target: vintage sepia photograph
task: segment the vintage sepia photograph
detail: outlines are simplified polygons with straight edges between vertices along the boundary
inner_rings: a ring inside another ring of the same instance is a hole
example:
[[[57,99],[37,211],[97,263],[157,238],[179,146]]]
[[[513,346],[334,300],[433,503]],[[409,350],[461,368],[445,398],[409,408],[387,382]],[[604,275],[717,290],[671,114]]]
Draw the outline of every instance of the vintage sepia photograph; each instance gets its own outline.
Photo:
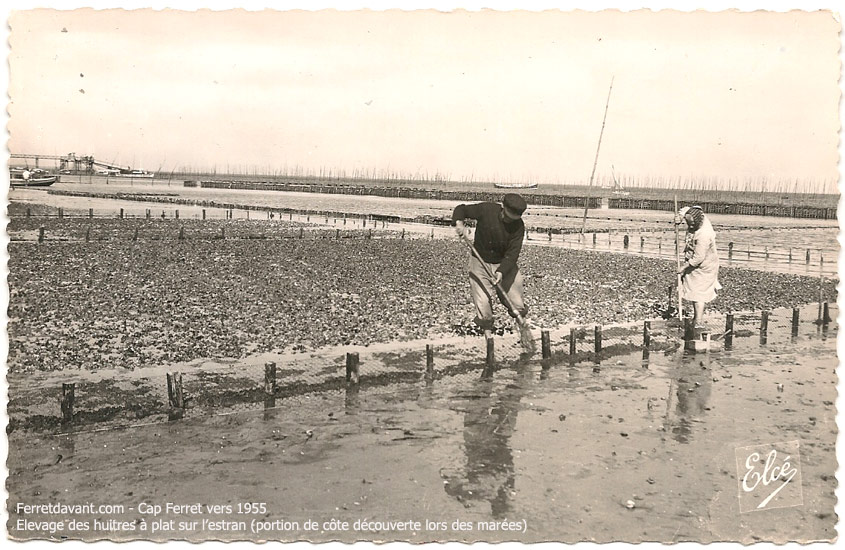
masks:
[[[494,9],[178,9],[14,8],[7,13],[6,321],[6,539],[13,541],[489,542],[832,543],[837,539],[838,242],[841,14],[832,9]]]

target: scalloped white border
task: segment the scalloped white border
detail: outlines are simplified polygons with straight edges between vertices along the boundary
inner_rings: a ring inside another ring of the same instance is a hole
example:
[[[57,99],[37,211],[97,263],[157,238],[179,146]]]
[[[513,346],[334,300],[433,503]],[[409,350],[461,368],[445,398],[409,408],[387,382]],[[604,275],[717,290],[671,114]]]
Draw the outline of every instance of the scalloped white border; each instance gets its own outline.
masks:
[[[645,8],[654,10],[667,9],[690,11],[701,9],[716,11],[735,9],[742,11],[768,10],[781,12],[795,10],[811,11],[830,10],[841,15],[845,10],[845,0],[812,1],[748,0],[730,2],[722,0],[681,1],[571,1],[527,0],[519,2],[513,0],[433,1],[425,2],[417,0],[396,1],[312,0],[287,0],[280,2],[243,1],[239,2],[180,0],[146,2],[133,0],[116,1],[66,2],[55,0],[8,0],[0,5],[4,23],[0,28],[4,62],[8,60],[9,54],[7,21],[10,11],[47,7],[62,9],[72,9],[81,7],[138,9],[142,8],[194,10],[204,8],[219,10],[242,8],[250,10],[275,9],[336,9],[345,10],[368,9],[379,10],[397,8],[409,10],[430,8],[445,11],[460,9],[475,11],[483,9],[506,10],[520,9],[529,11],[582,9],[589,11],[616,9],[627,11]],[[32,549],[41,547],[39,542],[20,543],[7,540],[6,523],[8,516],[4,505],[7,497],[4,483],[2,490],[3,502],[0,506],[0,522],[6,544]],[[841,519],[845,517],[843,485],[845,478],[837,472],[838,485],[836,490],[837,502],[835,510],[839,519],[837,526],[841,535]],[[845,427],[838,411],[837,459],[839,464],[845,462],[842,446],[845,442],[842,432]],[[252,543],[206,542],[203,547],[218,550],[246,547]],[[839,377],[837,411],[845,410],[842,379],[845,373],[840,366],[837,370]],[[842,192],[843,143],[840,138],[840,212],[845,211],[845,196]],[[5,321],[9,297],[5,284],[0,291],[0,313]],[[143,548],[161,550],[162,546],[149,542],[121,543],[124,548]],[[8,162],[6,125],[8,121],[8,113],[3,108],[4,162]],[[6,250],[8,238],[3,230],[2,261],[0,265],[5,275],[8,261]],[[6,437],[0,437],[0,453],[5,480],[5,459],[8,451]],[[840,282],[845,259],[845,238],[840,229]],[[72,541],[63,543],[61,547],[75,550],[90,548],[88,543]],[[0,71],[0,86],[8,91],[8,65],[4,64],[4,70]],[[0,357],[7,357],[8,345],[4,329],[0,338]],[[194,544],[186,542],[167,543],[167,548],[196,549]],[[7,402],[6,376],[1,376],[0,394],[3,404]],[[309,543],[289,543],[284,546],[300,550],[316,548]],[[347,545],[339,543],[326,543],[318,547],[334,550],[347,549]],[[845,337],[840,336],[837,347],[839,357],[845,357]],[[684,549],[702,547],[695,543],[679,543],[672,547]],[[496,547],[509,550],[521,547],[520,543],[504,543]],[[389,543],[383,546],[393,548],[415,548],[406,543]],[[642,543],[641,547],[649,550],[664,547],[658,543]],[[4,406],[1,412],[3,433],[8,422]],[[117,547],[116,543],[98,542],[96,548]],[[790,543],[777,548],[804,549],[800,544]],[[535,546],[546,548],[560,548],[556,543],[543,543]],[[623,543],[609,543],[608,547],[615,549],[630,546]],[[8,173],[3,169],[3,188],[8,189]],[[754,548],[775,548],[772,543],[759,543]],[[357,543],[359,547],[376,548],[375,543]],[[845,52],[840,47],[840,64],[845,66]],[[489,543],[476,543],[473,548],[491,548]],[[576,546],[598,548],[595,543],[580,543]],[[712,543],[719,546],[729,544],[737,549],[742,547],[736,543]],[[843,119],[842,101],[840,97],[840,133]],[[466,547],[455,543],[445,545],[449,549]],[[844,291],[840,283],[839,294]]]
[[[529,11],[582,9],[588,11],[599,11],[605,9],[616,9],[627,11],[645,8],[654,10],[671,9],[682,11],[692,11],[703,9],[711,12],[734,9],[741,11],[767,10],[781,12],[795,10],[812,11],[824,9],[841,12],[845,6],[845,2],[833,0],[822,1],[814,0],[801,1],[767,0],[705,0],[701,1],[681,0],[645,1],[639,2],[627,0],[522,0],[466,0],[462,1],[448,0],[311,0],[283,0],[278,2],[249,0],[235,1],[216,0],[206,1],[189,0],[151,1],[134,0],[110,1],[98,0],[87,2],[82,1],[42,0],[8,0],[1,9],[6,16],[10,9],[29,9],[43,7],[62,9],[71,9],[83,7],[142,9],[140,8],[195,10],[205,8],[216,10],[239,8],[250,10],[274,9],[279,10],[300,9],[312,11],[322,9],[356,10],[361,9],[383,10],[396,8],[406,10],[430,9],[445,10],[464,9],[474,11],[486,9],[501,10],[525,10]]]

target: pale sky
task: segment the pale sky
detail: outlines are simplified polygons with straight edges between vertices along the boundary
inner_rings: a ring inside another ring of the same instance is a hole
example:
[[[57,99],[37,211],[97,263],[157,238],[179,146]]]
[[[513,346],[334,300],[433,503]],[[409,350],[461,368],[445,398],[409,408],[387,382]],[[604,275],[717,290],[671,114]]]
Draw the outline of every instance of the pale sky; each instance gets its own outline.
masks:
[[[365,168],[463,178],[587,183],[592,167],[610,81],[614,80],[597,172],[656,177],[703,176],[833,180],[837,179],[839,110],[839,23],[830,13],[534,12],[252,12],[70,11],[26,10],[10,13],[9,149],[14,153],[95,155],[96,159],[149,170],[202,169],[274,171],[299,166],[307,170]]]

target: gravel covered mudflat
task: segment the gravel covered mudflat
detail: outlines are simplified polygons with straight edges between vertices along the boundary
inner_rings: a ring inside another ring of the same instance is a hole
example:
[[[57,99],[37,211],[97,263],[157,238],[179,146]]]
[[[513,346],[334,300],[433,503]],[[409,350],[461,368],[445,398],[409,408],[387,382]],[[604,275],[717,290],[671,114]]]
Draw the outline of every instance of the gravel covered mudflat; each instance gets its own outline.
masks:
[[[301,228],[310,238],[335,238],[338,234],[342,238],[365,238],[369,229],[376,227],[376,222],[370,222],[368,229],[356,228],[350,220],[348,225],[339,224],[335,227],[324,227],[301,222],[275,219],[271,222],[241,219],[237,220],[211,219],[207,220],[185,219],[155,219],[149,220],[141,218],[126,219],[80,218],[51,219],[33,218],[13,218],[7,228],[12,240],[36,240],[40,228],[45,228],[45,240],[72,241],[93,241],[116,240],[120,241],[179,240],[180,236],[185,240],[210,240],[224,238],[245,239],[282,239],[299,238]],[[386,232],[380,232],[375,236],[383,236]]]
[[[302,350],[337,344],[363,344],[454,333],[457,326],[468,326],[474,316],[466,280],[467,249],[455,240],[350,239],[206,240],[163,240],[21,243],[10,243],[9,371],[13,372],[83,368],[140,367],[201,358],[241,357],[258,351]],[[533,324],[550,327],[568,323],[599,324],[657,317],[656,307],[667,303],[667,287],[674,279],[674,262],[639,257],[526,246],[521,261]],[[723,291],[712,307],[720,311],[784,307],[818,300],[818,279],[746,270],[722,268]],[[835,301],[835,281],[826,283],[826,299]],[[505,321],[504,310],[497,309],[498,319]]]

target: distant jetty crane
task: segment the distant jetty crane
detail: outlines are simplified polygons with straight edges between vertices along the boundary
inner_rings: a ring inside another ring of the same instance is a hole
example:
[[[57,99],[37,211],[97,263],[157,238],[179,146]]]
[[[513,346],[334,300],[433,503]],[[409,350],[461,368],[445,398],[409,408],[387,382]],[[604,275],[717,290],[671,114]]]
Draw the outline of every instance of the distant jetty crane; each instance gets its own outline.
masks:
[[[33,160],[36,168],[40,168],[39,163],[42,161],[50,161],[57,164],[58,170],[62,172],[70,171],[74,173],[80,173],[93,174],[99,168],[118,171],[122,173],[128,173],[132,172],[132,167],[120,166],[97,160],[92,156],[78,156],[74,153],[70,153],[66,155],[17,154],[12,153],[9,158],[16,159]]]

